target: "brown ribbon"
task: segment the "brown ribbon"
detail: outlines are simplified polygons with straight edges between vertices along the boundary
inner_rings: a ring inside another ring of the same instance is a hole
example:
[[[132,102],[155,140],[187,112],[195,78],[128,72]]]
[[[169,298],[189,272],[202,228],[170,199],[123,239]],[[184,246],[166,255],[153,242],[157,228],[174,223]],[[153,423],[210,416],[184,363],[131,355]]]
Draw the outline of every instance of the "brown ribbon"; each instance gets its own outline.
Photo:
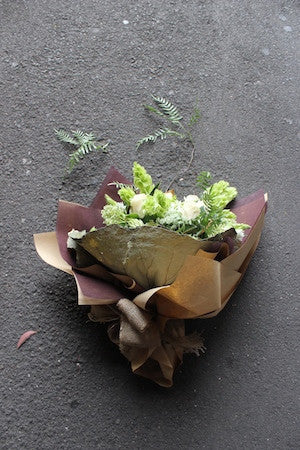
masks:
[[[125,298],[119,300],[115,306],[102,305],[104,306],[92,305],[89,317],[92,321],[101,322],[109,322],[113,320],[115,322],[108,326],[108,333],[110,340],[118,346],[122,354],[130,361],[133,372],[137,374],[150,379],[163,387],[168,387],[172,386],[173,374],[176,368],[182,361],[183,357],[183,353],[191,352],[199,354],[199,351],[204,351],[203,341],[200,335],[195,333],[189,336],[185,336],[184,320],[166,320],[160,316],[156,316],[142,309],[130,300]]]

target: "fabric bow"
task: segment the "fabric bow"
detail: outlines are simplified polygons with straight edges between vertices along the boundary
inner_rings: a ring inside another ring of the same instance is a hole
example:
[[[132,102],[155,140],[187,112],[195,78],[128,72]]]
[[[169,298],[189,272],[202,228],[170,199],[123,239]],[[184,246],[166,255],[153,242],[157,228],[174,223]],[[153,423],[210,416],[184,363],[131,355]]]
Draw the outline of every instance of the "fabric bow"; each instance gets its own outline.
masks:
[[[204,351],[203,341],[200,335],[194,333],[189,336],[185,336],[185,331],[184,320],[166,320],[159,316],[155,316],[143,310],[130,300],[125,298],[120,300],[113,306],[92,306],[89,315],[90,320],[103,323],[114,321],[108,327],[108,335],[111,341],[119,346],[121,353],[130,361],[132,370],[136,374],[150,379],[163,387],[168,387],[172,386],[173,374],[175,369],[182,361],[183,357],[183,353],[194,353],[198,355],[200,351]]]

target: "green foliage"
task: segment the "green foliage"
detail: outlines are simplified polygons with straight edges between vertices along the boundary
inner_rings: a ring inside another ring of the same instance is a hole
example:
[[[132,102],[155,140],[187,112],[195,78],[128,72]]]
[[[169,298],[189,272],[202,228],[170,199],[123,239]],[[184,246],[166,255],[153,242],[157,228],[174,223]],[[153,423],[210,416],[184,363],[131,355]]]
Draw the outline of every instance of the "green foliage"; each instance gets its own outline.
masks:
[[[157,105],[160,110],[160,111],[155,110],[155,108],[152,108],[152,112],[154,112],[164,115],[171,122],[176,125],[178,125],[183,118],[180,114],[176,106],[175,106],[168,100],[162,97],[160,97],[152,95],[153,100]]]
[[[188,125],[190,128],[194,126],[199,120],[201,116],[200,110],[196,105],[188,123]]]
[[[67,173],[71,173],[74,168],[84,156],[92,152],[97,151],[107,152],[107,148],[109,143],[102,144],[98,141],[93,133],[85,133],[81,130],[71,131],[72,135],[64,130],[55,130],[56,135],[59,140],[65,143],[73,145],[78,148],[69,155],[69,160],[67,170],[66,168]]]
[[[78,145],[78,141],[74,138],[71,137],[70,134],[63,130],[62,129],[58,130],[54,129],[56,130],[54,130],[58,139],[59,140],[65,143],[68,143],[74,145]]]
[[[168,122],[166,126],[164,124],[158,129],[142,138],[137,141],[136,148],[139,149],[141,145],[149,143],[155,143],[159,138],[163,140],[169,137],[176,137],[189,143],[192,148],[191,155],[188,165],[184,171],[184,172],[188,171],[192,164],[195,152],[195,146],[191,131],[192,127],[197,123],[200,117],[200,111],[198,107],[195,107],[191,116],[187,124],[185,126],[183,122],[183,117],[176,106],[167,99],[163,97],[152,95],[152,99],[155,105],[155,106],[144,104],[145,109]],[[171,187],[176,178],[175,177],[168,186],[168,190]]]
[[[211,182],[211,177],[212,179],[210,172],[207,171],[203,171],[199,173],[197,180],[197,184],[201,191],[203,191],[205,190],[210,186]]]
[[[163,140],[171,136],[177,137],[181,139],[188,139],[192,144],[192,138],[189,131],[185,128],[181,122],[183,120],[183,116],[179,112],[178,108],[167,99],[163,97],[152,95],[152,99],[156,106],[149,105],[145,104],[144,106],[146,110],[168,121],[171,124],[167,126],[162,126],[158,129],[139,140],[136,145],[137,149],[142,145],[148,143],[155,143],[157,140],[159,138]]]
[[[237,191],[235,187],[233,187],[229,186],[229,183],[223,180],[218,181],[220,182],[215,183],[207,189],[207,191],[210,197],[210,200],[213,206],[220,209],[224,209],[237,195]]]
[[[136,146],[137,150],[142,144],[151,142],[155,143],[158,138],[162,139],[162,140],[167,138],[169,136],[176,136],[180,138],[184,138],[186,136],[185,135],[174,130],[172,130],[168,128],[160,128],[153,133],[146,136],[138,141]]]
[[[133,176],[134,186],[143,194],[150,194],[153,190],[155,186],[152,182],[152,180],[151,176],[147,173],[145,168],[136,162],[134,162],[133,167]]]
[[[107,204],[110,205],[116,205],[117,203],[116,201],[111,198],[108,194],[105,194],[105,199]]]
[[[164,117],[164,113],[160,111],[156,108],[150,105],[144,104],[144,108],[151,112],[152,112],[162,117]]]
[[[204,189],[202,196],[202,200],[205,206],[206,214],[203,221],[203,231],[208,238],[216,235],[236,226],[236,215],[229,210],[223,209],[236,197],[237,193],[236,188],[229,186],[228,182],[222,180]]]
[[[135,192],[133,188],[129,186],[123,186],[118,190],[118,194],[121,199],[126,206],[130,206],[130,203],[132,199],[135,195]]]

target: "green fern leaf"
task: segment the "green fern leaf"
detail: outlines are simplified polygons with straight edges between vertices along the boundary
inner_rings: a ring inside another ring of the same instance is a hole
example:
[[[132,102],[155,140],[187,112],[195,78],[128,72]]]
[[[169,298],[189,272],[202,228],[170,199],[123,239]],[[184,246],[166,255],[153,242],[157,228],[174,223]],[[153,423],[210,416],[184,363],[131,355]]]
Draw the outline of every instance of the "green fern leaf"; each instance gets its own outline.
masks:
[[[145,104],[144,107],[151,112],[152,112],[162,117],[165,117],[165,114],[164,113],[160,111],[156,108],[150,105]]]
[[[169,136],[176,136],[183,139],[185,138],[185,135],[174,130],[172,130],[168,128],[161,128],[157,130],[152,134],[150,134],[143,138],[138,141],[136,146],[137,150],[142,144],[148,143],[150,142],[155,143],[158,138],[162,139],[163,140],[167,138]]]
[[[88,141],[94,141],[96,140],[96,136],[92,133],[86,133],[84,136],[85,140]]]
[[[79,148],[69,155],[70,157],[67,170],[68,173],[71,173],[72,171],[82,158],[86,155],[92,152],[101,150],[105,152],[109,144],[108,143],[104,145],[96,145],[96,144],[92,142],[93,143],[88,143],[82,144]]]
[[[73,135],[74,137],[77,141],[79,145],[81,145],[87,143],[90,139],[91,141],[90,137],[91,135],[92,139],[95,139],[95,137],[92,133],[88,134],[83,132],[80,130],[72,130]]]
[[[75,139],[71,137],[71,135],[64,130],[60,129],[61,130],[56,130],[56,129],[54,130],[58,139],[59,140],[65,143],[68,143],[73,145],[77,145],[79,143]]]
[[[158,106],[165,117],[173,123],[173,124],[178,125],[183,118],[180,114],[176,106],[174,106],[171,102],[166,99],[162,97],[159,97],[152,95],[152,97],[154,101]]]
[[[66,169],[66,173],[71,173],[74,168],[84,156],[94,151],[101,151],[107,154],[107,149],[109,142],[104,144],[100,144],[93,133],[85,133],[80,130],[72,131],[72,136],[68,133],[63,130],[55,130],[56,135],[59,140],[73,145],[77,147],[75,151],[69,155],[69,159],[68,166]]]
[[[195,107],[191,117],[188,123],[189,128],[190,127],[193,127],[199,120],[201,116],[200,109],[197,107]]]
[[[211,184],[211,177],[212,179],[210,172],[206,171],[202,171],[198,176],[197,180],[197,184],[201,190],[201,191],[205,191]]]
[[[153,135],[148,135],[143,138],[137,141],[136,148],[137,149],[142,145],[146,143],[152,142],[154,143],[156,141],[157,137]]]

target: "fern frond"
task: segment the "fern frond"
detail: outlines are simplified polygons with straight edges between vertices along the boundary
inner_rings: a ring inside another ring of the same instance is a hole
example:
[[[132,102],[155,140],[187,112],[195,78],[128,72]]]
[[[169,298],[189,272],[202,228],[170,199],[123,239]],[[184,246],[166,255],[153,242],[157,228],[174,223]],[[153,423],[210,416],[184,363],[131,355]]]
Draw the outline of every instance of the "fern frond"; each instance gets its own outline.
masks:
[[[86,133],[84,136],[84,140],[89,141],[94,141],[96,140],[96,136],[92,133]]]
[[[155,143],[158,138],[162,139],[163,140],[167,138],[169,136],[175,136],[179,137],[183,139],[185,138],[185,135],[174,130],[172,130],[168,128],[160,128],[153,133],[146,136],[138,141],[136,146],[137,150],[142,144],[148,143],[150,142]]]
[[[199,108],[197,107],[195,107],[188,123],[189,128],[190,127],[193,127],[199,120],[201,116],[201,113]]]
[[[80,130],[76,130],[74,131],[72,130],[73,135],[79,145],[85,144],[96,139],[95,135],[92,133],[84,133],[84,132]]]
[[[178,126],[183,117],[180,114],[176,106],[174,106],[171,102],[166,99],[162,97],[159,97],[152,95],[153,101],[157,104],[164,116],[174,124]]]
[[[207,211],[210,212],[212,211],[213,205],[212,199],[211,190],[212,189],[208,188],[203,192],[202,199],[202,200],[205,206]]]
[[[71,144],[77,147],[75,151],[69,155],[70,157],[68,165],[66,169],[67,174],[71,172],[79,161],[86,155],[94,151],[100,150],[105,153],[107,153],[107,148],[110,142],[103,144],[97,141],[96,136],[92,133],[85,133],[80,130],[71,131],[72,135],[63,130],[54,130],[58,139],[63,142]]]
[[[131,184],[126,184],[118,182],[112,182],[107,184],[109,185],[107,186],[116,186],[116,187],[118,190],[122,188],[127,188],[129,187],[133,189],[133,185]]]
[[[106,145],[98,145],[94,142],[89,142],[82,144],[79,148],[69,155],[70,159],[69,160],[67,171],[69,173],[71,173],[74,168],[84,156],[92,152],[101,150],[105,152],[109,144],[109,143],[104,144]]]
[[[211,184],[211,177],[212,179],[210,172],[207,171],[203,171],[199,173],[197,180],[197,184],[201,190],[201,191],[205,191]]]
[[[75,139],[71,137],[71,135],[64,130],[60,129],[61,130],[56,130],[56,129],[54,130],[58,139],[59,140],[65,143],[68,143],[73,145],[77,145],[79,143]]]
[[[150,105],[145,104],[144,107],[146,109],[162,117],[165,117],[164,113],[160,111],[156,108]]]

